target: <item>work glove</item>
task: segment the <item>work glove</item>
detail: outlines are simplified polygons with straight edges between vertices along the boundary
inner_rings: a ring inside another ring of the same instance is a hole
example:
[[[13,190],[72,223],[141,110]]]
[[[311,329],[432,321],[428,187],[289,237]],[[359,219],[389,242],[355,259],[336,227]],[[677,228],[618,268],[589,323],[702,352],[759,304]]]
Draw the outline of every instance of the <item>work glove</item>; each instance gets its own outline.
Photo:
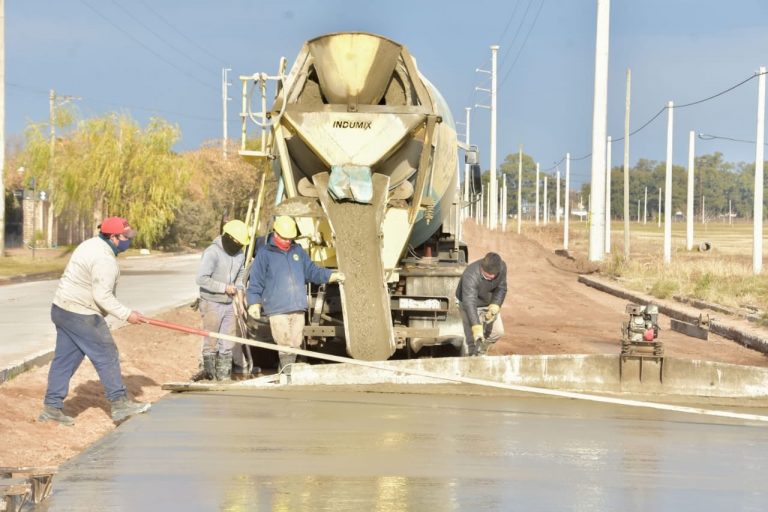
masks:
[[[343,272],[338,271],[334,271],[330,276],[329,281],[327,282],[332,283],[336,283],[334,282],[343,283],[345,280],[345,276]]]
[[[253,304],[248,307],[248,314],[251,318],[255,319],[259,319],[261,316],[261,304]]]
[[[479,325],[474,325],[471,327],[473,339],[476,342],[480,342],[485,339],[484,338],[483,331],[483,326],[478,324]]]
[[[486,312],[485,316],[485,320],[488,322],[492,321],[496,316],[499,312],[500,308],[500,306],[496,304],[490,304]]]

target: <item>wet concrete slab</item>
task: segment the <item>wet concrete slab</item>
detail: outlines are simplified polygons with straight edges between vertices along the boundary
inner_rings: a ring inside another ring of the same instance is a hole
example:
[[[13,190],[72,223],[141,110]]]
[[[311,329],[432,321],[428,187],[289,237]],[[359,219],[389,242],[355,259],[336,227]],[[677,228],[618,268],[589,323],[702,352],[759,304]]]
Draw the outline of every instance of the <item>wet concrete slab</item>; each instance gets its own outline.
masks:
[[[279,389],[175,394],[156,403],[150,413],[129,420],[104,439],[61,467],[50,499],[36,510],[201,510],[451,511],[456,510],[627,510],[632,511],[765,510],[768,505],[768,489],[763,482],[768,466],[768,427],[729,420],[716,420],[669,412],[633,409],[571,400],[521,396],[359,392],[352,389]]]

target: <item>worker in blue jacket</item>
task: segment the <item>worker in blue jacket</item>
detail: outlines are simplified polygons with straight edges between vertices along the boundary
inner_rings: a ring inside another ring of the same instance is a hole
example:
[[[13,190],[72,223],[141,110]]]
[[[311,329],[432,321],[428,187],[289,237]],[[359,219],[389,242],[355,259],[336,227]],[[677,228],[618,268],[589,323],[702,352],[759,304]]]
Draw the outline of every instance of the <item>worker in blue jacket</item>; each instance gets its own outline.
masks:
[[[294,241],[299,233],[294,219],[288,216],[280,216],[275,219],[272,232],[268,235],[264,246],[258,250],[250,272],[246,295],[249,316],[255,319],[264,316],[268,318],[273,337],[277,345],[295,348],[299,348],[303,339],[304,314],[308,306],[306,283],[322,284],[327,283],[344,282],[344,273],[320,267],[313,263],[302,247]],[[280,372],[290,374],[290,365],[296,361],[296,354],[279,353]]]

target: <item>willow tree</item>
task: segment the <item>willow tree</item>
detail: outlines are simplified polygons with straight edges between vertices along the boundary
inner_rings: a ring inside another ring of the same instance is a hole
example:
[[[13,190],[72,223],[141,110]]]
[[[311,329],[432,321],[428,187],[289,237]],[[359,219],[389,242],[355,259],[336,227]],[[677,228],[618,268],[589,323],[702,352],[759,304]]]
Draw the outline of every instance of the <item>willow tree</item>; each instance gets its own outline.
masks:
[[[27,131],[24,161],[31,177],[37,178],[38,187],[51,188],[54,212],[69,223],[82,223],[89,228],[95,226],[103,217],[115,215],[127,217],[137,229],[139,243],[149,247],[163,235],[166,228],[173,220],[175,210],[181,202],[189,175],[185,161],[171,150],[180,137],[180,128],[161,119],[152,119],[144,130],[127,115],[111,113],[100,117],[77,121],[64,136],[57,140],[53,160],[50,154],[49,143],[39,125],[30,125]]]

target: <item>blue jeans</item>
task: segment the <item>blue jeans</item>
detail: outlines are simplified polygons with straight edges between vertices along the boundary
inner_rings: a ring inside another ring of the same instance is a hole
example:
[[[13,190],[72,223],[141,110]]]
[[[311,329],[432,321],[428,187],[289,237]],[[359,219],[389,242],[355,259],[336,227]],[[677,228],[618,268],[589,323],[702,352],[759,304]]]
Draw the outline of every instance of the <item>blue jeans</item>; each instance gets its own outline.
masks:
[[[106,398],[111,401],[126,395],[126,389],[122,381],[118,350],[107,325],[102,315],[83,315],[69,312],[53,304],[51,311],[51,318],[56,327],[57,334],[55,352],[48,376],[48,383],[44,404],[61,409],[69,390],[69,382],[85,356],[89,358],[97,372],[105,391]]]

